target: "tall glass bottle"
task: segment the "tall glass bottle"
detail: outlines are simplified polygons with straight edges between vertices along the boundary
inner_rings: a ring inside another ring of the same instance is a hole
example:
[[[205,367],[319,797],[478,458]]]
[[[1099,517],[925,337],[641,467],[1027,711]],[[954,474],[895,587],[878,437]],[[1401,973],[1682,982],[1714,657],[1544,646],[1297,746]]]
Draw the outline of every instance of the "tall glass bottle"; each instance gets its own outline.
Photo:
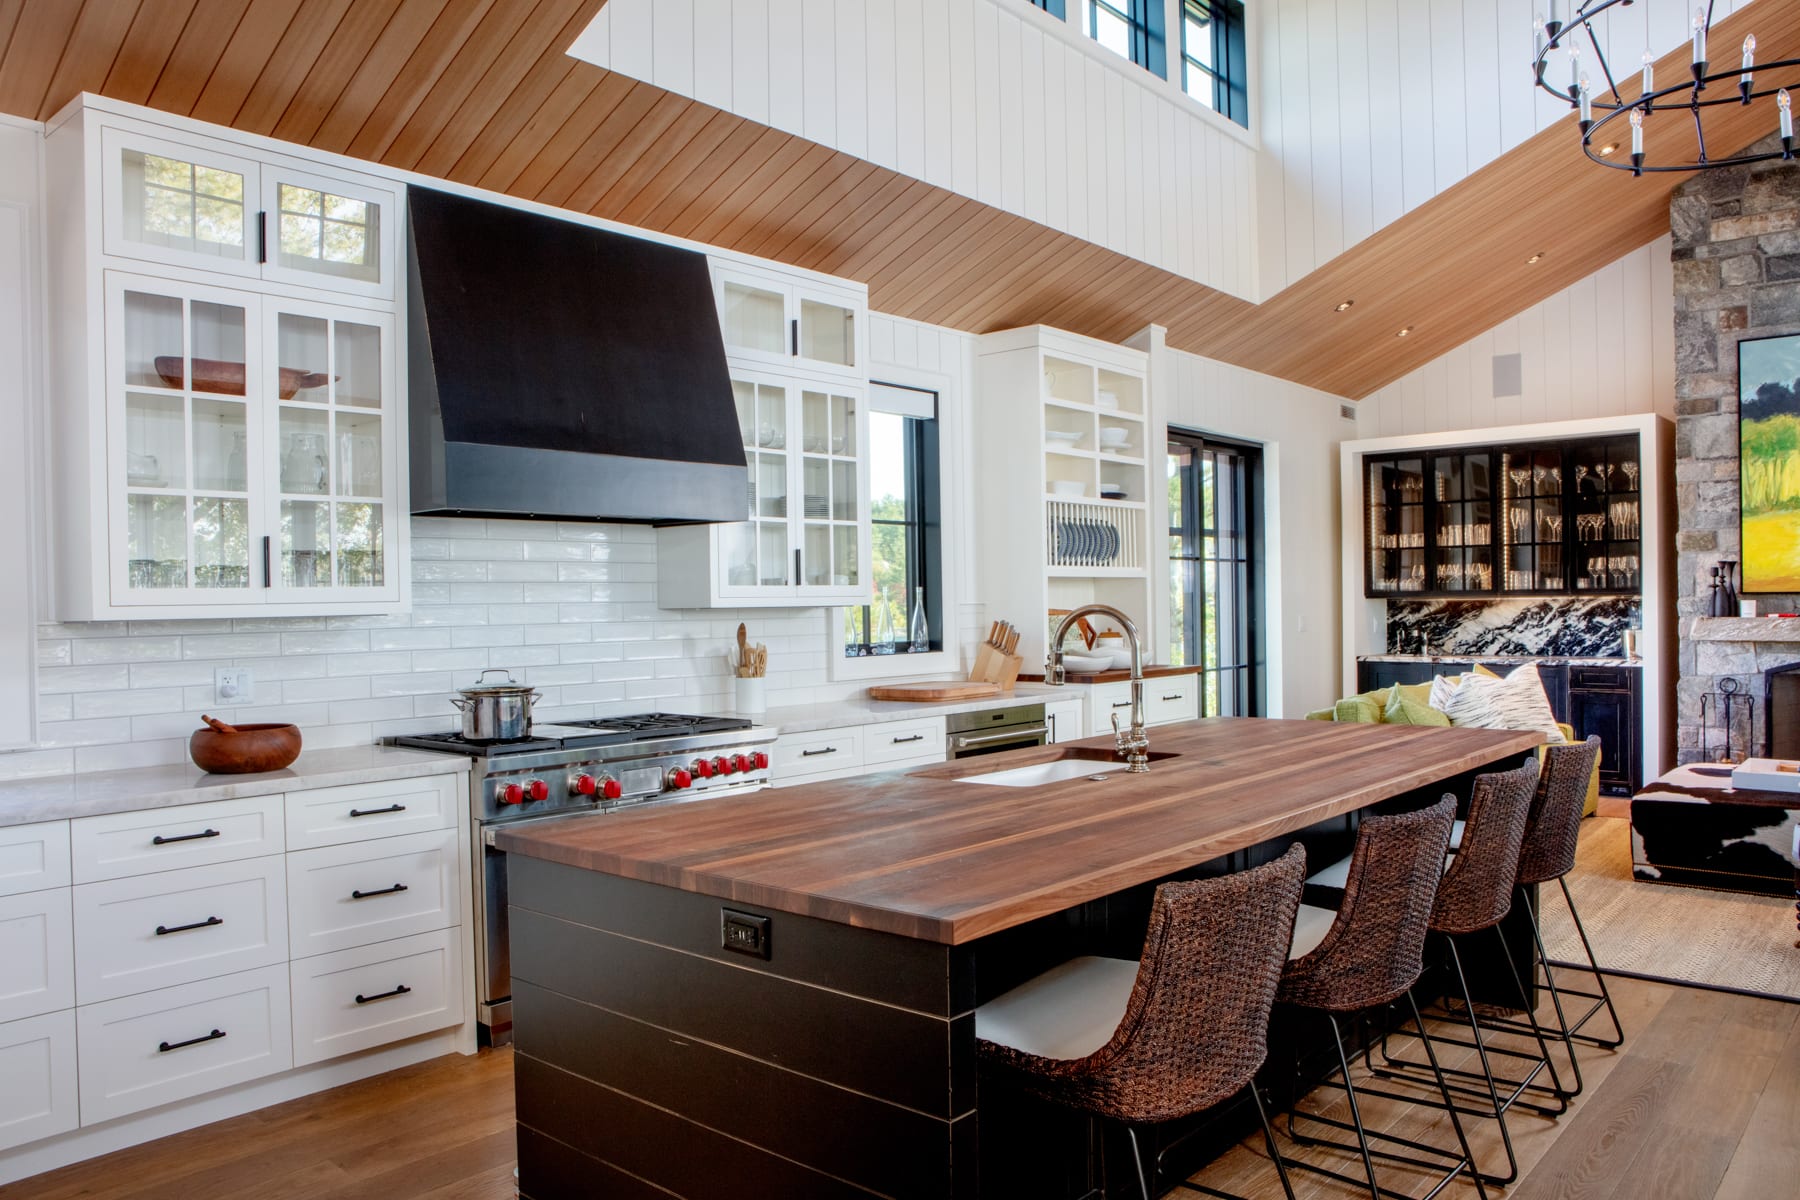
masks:
[[[885,588],[879,594],[873,650],[877,654],[891,654],[895,652],[895,641],[896,637],[892,614],[892,604]]]
[[[915,589],[915,596],[910,625],[910,650],[914,653],[929,652],[929,625],[925,608],[924,589],[920,587]]]

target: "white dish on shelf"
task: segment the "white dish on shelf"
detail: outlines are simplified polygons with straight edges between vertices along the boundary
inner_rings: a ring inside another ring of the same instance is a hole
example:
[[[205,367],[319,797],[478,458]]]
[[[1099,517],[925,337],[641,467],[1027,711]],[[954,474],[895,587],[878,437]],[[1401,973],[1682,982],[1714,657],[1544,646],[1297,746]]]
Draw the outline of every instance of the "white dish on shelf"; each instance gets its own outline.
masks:
[[[1115,392],[1108,390],[1099,390],[1096,397],[1096,406],[1102,409],[1115,410],[1119,409],[1119,399]]]
[[[1064,445],[1072,445],[1080,441],[1085,435],[1081,432],[1050,429],[1046,431],[1047,440]]]
[[[1124,427],[1112,426],[1101,426],[1099,434],[1099,440],[1102,447],[1110,449],[1118,449],[1126,447],[1129,443],[1130,437],[1130,430]]]
[[[1059,497],[1085,497],[1087,490],[1087,484],[1083,481],[1055,480],[1050,484],[1052,493]]]

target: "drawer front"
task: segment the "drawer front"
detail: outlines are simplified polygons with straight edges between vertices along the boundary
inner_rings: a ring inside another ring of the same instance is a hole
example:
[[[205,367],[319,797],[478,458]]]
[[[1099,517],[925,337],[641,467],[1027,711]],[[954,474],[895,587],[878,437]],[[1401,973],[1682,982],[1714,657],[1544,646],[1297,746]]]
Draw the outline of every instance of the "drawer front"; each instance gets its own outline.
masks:
[[[73,934],[70,890],[65,888],[0,898],[0,992],[0,1021],[11,1021],[75,1006]]]
[[[865,765],[928,758],[941,759],[945,756],[946,726],[942,717],[909,721],[884,723],[862,727],[863,759]]]
[[[1163,724],[1196,719],[1199,715],[1198,692],[1198,675],[1180,675],[1144,680],[1145,721],[1150,725]]]
[[[73,879],[79,884],[188,867],[279,854],[285,849],[281,794],[84,818],[71,822]]]
[[[1114,713],[1118,715],[1121,728],[1129,727],[1131,714],[1131,694],[1129,682],[1114,682],[1103,684],[1093,685],[1089,695],[1089,706],[1092,734],[1096,736],[1111,732],[1111,718]]]
[[[1052,744],[1079,740],[1085,736],[1083,725],[1083,707],[1079,699],[1046,705],[1046,724],[1048,728],[1047,740]]]
[[[71,881],[69,821],[57,821],[0,828],[0,896],[68,886]]]
[[[773,778],[782,780],[856,767],[862,764],[862,726],[819,731],[783,737],[776,742],[771,755]]]
[[[457,830],[446,830],[299,852],[288,855],[291,957],[298,959],[460,924]]]
[[[291,792],[285,798],[287,849],[294,850],[455,827],[458,823],[456,777],[438,776]]]
[[[278,965],[76,1009],[81,1122],[92,1124],[287,1070],[292,1064],[288,967]]]
[[[0,1089],[0,1151],[75,1129],[80,1121],[77,1099],[76,1015],[72,1009],[0,1024],[0,1079],[6,1082]]]
[[[77,997],[82,1005],[283,962],[289,956],[283,856],[272,856],[240,863],[224,863],[175,872],[76,886],[74,895]]]
[[[302,1066],[463,1023],[462,929],[450,928],[297,961],[291,967],[295,1063]]]
[[[1626,690],[1629,686],[1628,668],[1574,666],[1569,669],[1570,687],[1583,688]]]

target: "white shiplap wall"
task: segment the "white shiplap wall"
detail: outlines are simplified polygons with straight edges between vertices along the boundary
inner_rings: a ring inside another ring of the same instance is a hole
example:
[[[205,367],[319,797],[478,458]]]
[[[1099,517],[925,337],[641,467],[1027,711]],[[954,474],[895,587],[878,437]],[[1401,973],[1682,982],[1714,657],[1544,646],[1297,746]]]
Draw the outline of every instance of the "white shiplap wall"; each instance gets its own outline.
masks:
[[[1019,0],[610,0],[571,50],[575,56],[1014,213],[1235,295],[1256,298],[1255,139],[1180,96],[1170,85],[1100,49],[1068,25]]]
[[[866,682],[835,682],[829,670],[827,628],[836,626],[833,609],[670,611],[656,607],[655,531],[646,526],[414,517],[412,529],[413,612],[401,616],[73,623],[38,626],[39,748],[0,755],[0,779],[186,762],[186,739],[203,710],[231,721],[281,720],[299,723],[310,748],[366,743],[386,734],[452,728],[456,717],[445,697],[487,667],[507,667],[544,694],[535,711],[552,720],[661,709],[729,712],[733,702],[724,660],[740,619],[770,650],[770,704],[819,702],[858,692]],[[956,331],[875,315],[871,317],[872,372],[876,379],[907,371],[936,373],[965,398],[972,373],[972,337]],[[235,708],[213,705],[213,670],[222,665],[247,665],[254,673],[255,705]],[[946,505],[958,528],[967,528],[967,455],[959,448],[948,467],[953,492]],[[954,625],[966,660],[976,642],[980,607],[964,602]]]
[[[1358,403],[1357,437],[1415,434],[1649,412],[1673,418],[1675,381],[1671,239],[1665,235],[1384,387]],[[1521,354],[1521,396],[1494,397],[1492,363],[1495,355]]]
[[[1549,8],[1540,0],[1257,0],[1261,24],[1253,49],[1262,153],[1258,163],[1257,200],[1261,213],[1260,284],[1264,296],[1274,294],[1516,146],[1571,111],[1531,86],[1532,14]],[[1642,0],[1613,8],[1596,26],[1613,69],[1635,78],[1645,48],[1663,55],[1685,41],[1694,7],[1690,0]],[[1717,0],[1715,22],[1750,0]],[[1736,62],[1736,46],[1712,49],[1713,59]],[[1560,85],[1567,70],[1559,61],[1549,77]],[[1597,89],[1602,75],[1589,70]]]

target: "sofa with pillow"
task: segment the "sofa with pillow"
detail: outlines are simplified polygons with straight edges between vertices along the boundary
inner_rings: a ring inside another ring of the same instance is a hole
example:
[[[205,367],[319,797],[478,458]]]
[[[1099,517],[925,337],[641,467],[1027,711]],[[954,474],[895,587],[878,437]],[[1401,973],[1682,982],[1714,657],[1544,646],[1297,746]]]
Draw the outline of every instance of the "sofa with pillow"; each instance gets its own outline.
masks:
[[[1330,708],[1307,713],[1305,719],[1360,723],[1377,723],[1448,727],[1453,725],[1518,729],[1544,729],[1547,738],[1539,750],[1540,760],[1549,746],[1576,740],[1573,728],[1554,719],[1533,663],[1524,665],[1503,678],[1478,663],[1470,673],[1458,676],[1439,676],[1428,682],[1410,685],[1401,684],[1341,699]],[[1589,783],[1583,812],[1588,816],[1596,811],[1599,793],[1599,766],[1597,762]]]

